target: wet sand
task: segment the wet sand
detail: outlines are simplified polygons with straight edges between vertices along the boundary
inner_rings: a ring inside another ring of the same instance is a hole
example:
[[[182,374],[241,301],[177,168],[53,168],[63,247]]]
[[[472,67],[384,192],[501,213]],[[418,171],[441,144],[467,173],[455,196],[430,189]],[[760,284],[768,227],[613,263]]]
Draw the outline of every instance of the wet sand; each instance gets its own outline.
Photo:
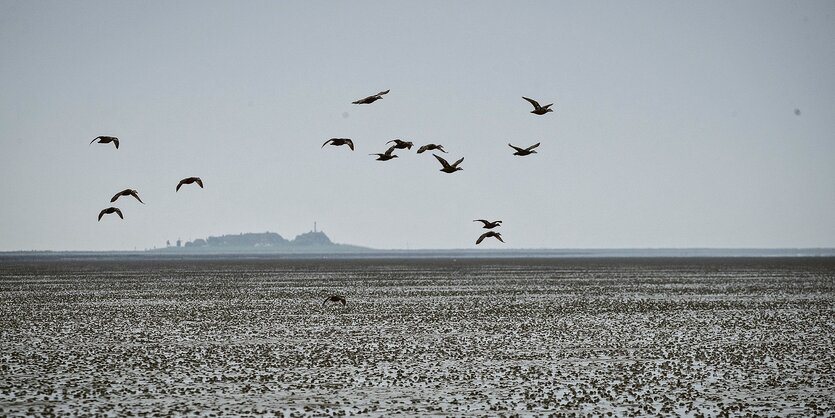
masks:
[[[717,259],[289,260],[145,260],[0,260],[0,416],[90,414],[169,416],[175,414],[226,416],[235,414],[314,415],[444,415],[465,416],[593,414],[598,415],[827,415],[835,408],[835,259],[828,258]],[[321,303],[333,292],[347,296],[348,305]]]

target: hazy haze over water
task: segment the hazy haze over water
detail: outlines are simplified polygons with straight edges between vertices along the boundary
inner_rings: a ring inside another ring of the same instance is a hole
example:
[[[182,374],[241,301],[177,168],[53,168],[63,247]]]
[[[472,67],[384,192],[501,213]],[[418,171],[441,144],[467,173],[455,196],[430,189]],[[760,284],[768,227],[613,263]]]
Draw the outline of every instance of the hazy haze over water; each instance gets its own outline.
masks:
[[[778,2],[511,2],[297,2],[0,2],[0,249],[128,249],[161,246],[169,239],[270,230],[289,238],[311,229],[314,219],[334,241],[383,248],[470,248],[481,231],[474,218],[502,219],[506,244],[487,242],[489,248],[736,247],[833,247],[835,240],[835,4],[830,1]],[[431,155],[400,152],[400,158],[382,164],[366,154],[385,151],[385,141],[395,138],[444,144],[451,159],[466,157],[461,172],[446,176]],[[119,200],[126,220],[95,218],[114,193],[136,187],[147,205]],[[555,112],[541,117],[530,114],[523,95],[554,104]],[[542,141],[538,155],[515,158],[506,143],[525,146]],[[330,137],[353,137],[358,150],[319,146]],[[368,106],[350,105],[351,101],[391,88],[385,99]],[[200,175],[207,188],[187,187],[174,194],[178,179]],[[118,135],[122,146],[87,144],[97,135]]]

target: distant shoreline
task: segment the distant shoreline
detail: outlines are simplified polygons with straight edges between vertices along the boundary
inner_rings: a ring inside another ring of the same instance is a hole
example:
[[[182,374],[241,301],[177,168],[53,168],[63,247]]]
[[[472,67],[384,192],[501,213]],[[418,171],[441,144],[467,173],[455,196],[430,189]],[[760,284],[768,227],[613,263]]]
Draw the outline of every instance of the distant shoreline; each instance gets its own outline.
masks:
[[[546,258],[812,258],[835,257],[835,248],[722,249],[718,248],[697,248],[613,249],[465,249],[386,250],[363,249],[336,251],[191,251],[187,250],[155,251],[10,251],[0,252],[0,261],[11,259],[132,259],[140,260],[217,259],[455,259],[460,258],[465,259]]]

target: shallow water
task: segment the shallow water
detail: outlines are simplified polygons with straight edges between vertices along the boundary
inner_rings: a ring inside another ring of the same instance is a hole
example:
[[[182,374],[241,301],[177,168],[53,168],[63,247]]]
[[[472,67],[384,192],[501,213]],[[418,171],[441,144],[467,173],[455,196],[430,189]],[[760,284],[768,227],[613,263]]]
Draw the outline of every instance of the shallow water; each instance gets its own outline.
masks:
[[[0,261],[0,416],[65,414],[148,415],[197,414],[223,416],[238,414],[313,415],[515,415],[582,414],[716,416],[721,414],[828,415],[835,409],[835,258],[811,259],[636,259],[434,260],[148,260]],[[326,295],[345,294],[349,305],[321,305]]]

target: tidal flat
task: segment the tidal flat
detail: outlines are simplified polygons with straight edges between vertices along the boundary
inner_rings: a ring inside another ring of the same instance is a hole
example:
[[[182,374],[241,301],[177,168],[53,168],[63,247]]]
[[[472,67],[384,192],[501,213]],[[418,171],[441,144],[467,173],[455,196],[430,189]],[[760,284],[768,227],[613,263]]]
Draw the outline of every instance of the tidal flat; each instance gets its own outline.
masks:
[[[0,259],[0,416],[127,415],[416,416],[514,416],[611,415],[621,416],[832,415],[835,410],[835,258],[482,259],[298,260],[228,259],[146,259]],[[322,302],[332,293],[346,296],[347,305]]]

